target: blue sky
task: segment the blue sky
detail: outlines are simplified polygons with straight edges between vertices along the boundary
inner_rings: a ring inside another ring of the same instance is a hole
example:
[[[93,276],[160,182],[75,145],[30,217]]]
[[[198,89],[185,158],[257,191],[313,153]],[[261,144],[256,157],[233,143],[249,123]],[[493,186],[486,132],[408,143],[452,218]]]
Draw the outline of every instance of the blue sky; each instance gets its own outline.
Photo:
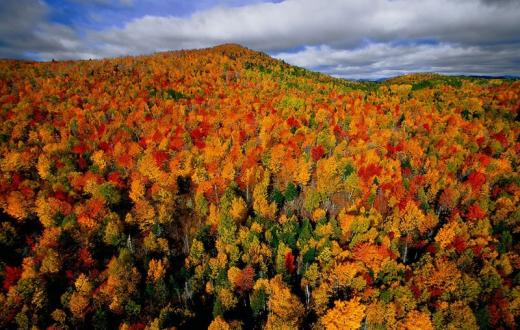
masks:
[[[516,0],[291,0],[280,1],[242,0],[173,0],[169,1],[149,0],[0,0],[0,57],[37,60],[102,58],[117,56],[146,54],[158,51],[206,47],[229,42],[239,43],[250,48],[263,51],[296,65],[351,79],[374,79],[412,72],[432,71],[447,74],[498,75],[520,75],[520,1]]]
[[[167,1],[151,0],[114,0],[50,0],[45,1],[52,9],[49,20],[55,23],[67,25],[72,27],[80,31],[86,29],[101,30],[112,27],[123,27],[125,23],[131,20],[140,18],[146,15],[155,16],[165,16],[188,17],[196,12],[210,9],[217,6],[228,7],[237,7],[249,5],[262,2],[270,2],[274,3],[282,1],[239,0],[216,1],[200,0],[171,0]]]

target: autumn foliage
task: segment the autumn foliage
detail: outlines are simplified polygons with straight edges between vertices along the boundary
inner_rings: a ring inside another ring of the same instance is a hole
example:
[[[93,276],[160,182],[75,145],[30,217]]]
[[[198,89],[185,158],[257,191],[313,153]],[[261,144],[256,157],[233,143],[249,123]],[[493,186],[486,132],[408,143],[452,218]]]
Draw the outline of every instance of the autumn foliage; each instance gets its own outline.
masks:
[[[234,44],[214,48],[92,61],[46,62],[0,61],[0,328],[214,329],[518,329],[520,314],[520,211],[519,140],[520,82],[516,80],[440,76],[431,74],[407,75],[378,83],[346,81],[300,69]]]

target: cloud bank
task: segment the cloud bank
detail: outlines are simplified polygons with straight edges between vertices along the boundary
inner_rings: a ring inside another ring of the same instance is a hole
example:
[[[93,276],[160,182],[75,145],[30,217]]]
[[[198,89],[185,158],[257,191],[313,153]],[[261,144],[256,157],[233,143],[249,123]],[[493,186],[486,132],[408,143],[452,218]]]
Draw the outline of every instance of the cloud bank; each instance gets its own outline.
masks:
[[[122,4],[129,13],[127,21],[112,22],[96,29],[79,29],[73,25],[48,20],[54,7],[42,1],[32,0],[0,1],[0,57],[24,57],[42,60],[59,59],[81,59],[152,53],[157,51],[205,47],[231,42],[267,52],[290,63],[341,77],[357,79],[386,77],[409,72],[432,71],[449,74],[520,75],[520,0],[357,0],[349,1],[291,0],[271,2],[226,1],[213,3],[202,1],[200,6],[190,13],[165,12],[164,15],[130,12],[130,7],[140,5],[139,1],[123,1],[98,0],[100,5],[116,7]]]

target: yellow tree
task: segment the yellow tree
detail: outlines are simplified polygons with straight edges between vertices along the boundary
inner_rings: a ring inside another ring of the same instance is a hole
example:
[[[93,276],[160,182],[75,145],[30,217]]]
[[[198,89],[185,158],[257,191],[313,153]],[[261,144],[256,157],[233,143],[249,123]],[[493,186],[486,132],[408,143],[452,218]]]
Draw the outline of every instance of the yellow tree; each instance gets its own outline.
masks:
[[[321,322],[327,330],[352,330],[359,329],[362,321],[365,317],[366,306],[360,303],[359,298],[355,298],[349,301],[336,300],[333,308],[328,311],[321,319]]]
[[[318,192],[327,194],[331,194],[335,193],[338,189],[340,181],[339,178],[339,166],[337,161],[334,156],[329,158],[320,160],[317,164],[316,172],[317,184],[317,188]]]
[[[239,222],[243,220],[247,213],[247,206],[243,199],[240,197],[235,197],[232,202],[231,204],[230,213],[231,217],[236,221]]]
[[[140,279],[140,274],[136,267],[133,266],[130,253],[127,249],[122,249],[118,258],[112,258],[108,265],[107,273],[108,277],[105,283],[101,287],[100,291],[109,302],[109,308],[116,313],[121,313],[125,305],[132,296],[137,292]]]
[[[298,160],[296,170],[294,173],[294,178],[293,178],[296,183],[301,185],[304,186],[309,182],[311,175],[311,170],[312,162],[308,161],[303,157],[302,157]]]
[[[298,329],[301,322],[301,319],[304,313],[304,308],[298,297],[291,293],[290,290],[283,281],[281,275],[278,275],[269,282],[269,299],[268,304],[269,308],[269,312],[266,329]]]
[[[434,329],[429,316],[425,313],[415,310],[409,312],[402,324],[402,328],[408,330],[432,330]]]
[[[270,179],[270,172],[266,171],[261,182],[254,187],[253,194],[253,208],[257,214],[267,219],[274,219],[276,212],[276,203],[274,202],[269,203],[267,196],[267,189],[269,185]]]
[[[76,279],[75,286],[76,290],[72,295],[69,302],[69,307],[74,317],[78,319],[83,319],[88,312],[88,308],[90,304],[90,298],[93,288],[92,284],[86,275],[82,274]]]
[[[231,328],[230,326],[225,320],[222,316],[217,316],[210,324],[208,328],[208,330],[231,330]]]

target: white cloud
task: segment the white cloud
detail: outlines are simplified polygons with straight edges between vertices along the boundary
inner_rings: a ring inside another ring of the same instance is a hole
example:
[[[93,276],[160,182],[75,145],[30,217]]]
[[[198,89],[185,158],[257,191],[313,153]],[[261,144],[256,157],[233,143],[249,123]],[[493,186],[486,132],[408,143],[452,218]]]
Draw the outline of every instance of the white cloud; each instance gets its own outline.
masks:
[[[47,19],[50,9],[44,2],[36,0],[18,0],[16,1],[0,1],[0,58],[24,58],[26,53],[36,54],[40,58],[48,59],[57,58],[79,58],[85,49],[82,41],[71,28],[61,24],[49,23]]]
[[[517,38],[517,33],[520,29],[520,2],[499,2],[503,4],[491,6],[479,1],[459,0],[397,0],[393,1],[381,0],[359,0],[351,1],[331,0],[327,1],[303,0],[288,0],[281,3],[264,3],[232,8],[219,7],[197,13],[188,18],[146,16],[129,22],[122,28],[116,28],[101,32],[95,36],[106,43],[124,45],[129,52],[141,52],[146,50],[187,48],[196,45],[212,45],[224,42],[235,42],[242,43],[256,49],[275,51],[303,45],[317,45],[326,44],[336,47],[352,47],[367,39],[382,42],[396,39],[419,38],[436,38],[443,41],[468,44],[505,42]]]
[[[405,45],[378,43],[355,49],[335,49],[328,46],[307,47],[302,51],[294,53],[279,53],[274,56],[291,64],[309,68],[314,68],[338,77],[353,79],[373,79],[398,75],[413,72],[433,71],[446,74],[504,75],[516,75],[520,73],[517,64],[520,51],[520,44],[504,48],[496,46],[491,47],[475,46],[464,46],[445,43],[437,44],[415,44]]]

